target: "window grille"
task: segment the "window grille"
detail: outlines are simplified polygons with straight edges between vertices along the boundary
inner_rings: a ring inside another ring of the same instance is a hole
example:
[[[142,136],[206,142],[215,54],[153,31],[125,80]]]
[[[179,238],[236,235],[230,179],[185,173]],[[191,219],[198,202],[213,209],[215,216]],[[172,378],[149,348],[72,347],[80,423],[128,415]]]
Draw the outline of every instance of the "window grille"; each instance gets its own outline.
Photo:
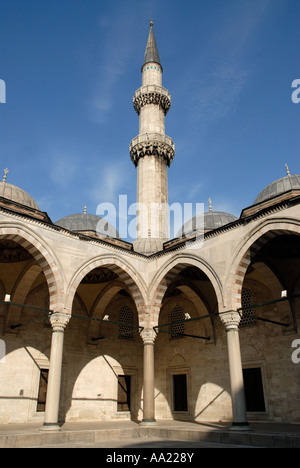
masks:
[[[250,308],[254,303],[253,299],[253,295],[250,289],[244,288],[242,290],[241,298],[242,308],[247,308],[244,310],[242,310],[242,318],[240,322],[240,327],[245,327],[249,326],[254,325],[256,324],[254,308]]]
[[[171,322],[182,322],[182,323],[172,323],[171,328],[171,339],[178,339],[184,337],[182,336],[185,332],[185,325],[183,322],[184,320],[185,319],[184,312],[183,308],[179,305],[176,305],[171,314]]]
[[[119,330],[119,338],[127,340],[132,340],[133,338],[133,314],[131,310],[128,306],[123,306],[120,311],[119,314],[119,323],[120,321]]]

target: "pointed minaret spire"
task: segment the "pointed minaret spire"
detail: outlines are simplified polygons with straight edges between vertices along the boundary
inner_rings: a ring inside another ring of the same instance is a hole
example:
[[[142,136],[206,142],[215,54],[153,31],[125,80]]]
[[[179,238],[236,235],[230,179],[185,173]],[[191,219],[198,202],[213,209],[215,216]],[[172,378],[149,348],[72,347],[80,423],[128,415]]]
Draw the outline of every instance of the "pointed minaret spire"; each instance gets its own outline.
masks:
[[[160,59],[157,47],[153,30],[153,22],[151,18],[150,25],[150,30],[148,38],[148,40],[144,57],[144,60],[142,68],[148,63],[157,63],[162,68],[161,66]]]

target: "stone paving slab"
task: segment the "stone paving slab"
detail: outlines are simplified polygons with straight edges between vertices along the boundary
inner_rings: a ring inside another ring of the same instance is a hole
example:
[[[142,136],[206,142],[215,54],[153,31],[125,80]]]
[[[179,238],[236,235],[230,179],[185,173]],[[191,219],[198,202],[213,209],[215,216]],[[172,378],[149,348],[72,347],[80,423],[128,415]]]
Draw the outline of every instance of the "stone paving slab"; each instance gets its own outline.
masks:
[[[159,421],[154,425],[144,426],[132,421],[113,421],[111,422],[69,422],[64,424],[59,431],[51,432],[41,431],[41,422],[32,422],[25,424],[16,424],[0,425],[0,448],[12,448],[58,446],[99,446],[103,445],[107,448],[119,446],[123,447],[131,441],[131,446],[149,443],[153,440],[163,441],[170,444],[180,441],[185,444],[220,444],[224,446],[239,446],[275,448],[300,448],[300,425],[267,424],[251,424],[251,431],[232,431],[229,425],[210,423],[203,424],[175,421]]]

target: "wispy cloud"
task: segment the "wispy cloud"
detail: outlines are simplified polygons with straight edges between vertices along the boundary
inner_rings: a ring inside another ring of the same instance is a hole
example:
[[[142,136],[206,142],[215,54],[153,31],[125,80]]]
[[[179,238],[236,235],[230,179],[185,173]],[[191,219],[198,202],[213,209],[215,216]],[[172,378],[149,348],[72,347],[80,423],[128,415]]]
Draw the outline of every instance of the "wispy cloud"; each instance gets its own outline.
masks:
[[[101,124],[106,121],[109,111],[114,107],[116,86],[121,78],[126,72],[127,68],[127,64],[131,56],[133,46],[132,23],[133,19],[122,10],[117,18],[112,19],[104,18],[99,18],[99,25],[102,30],[102,37],[101,48],[99,49],[98,62],[96,68],[98,70],[95,76],[95,80],[94,89],[91,98],[88,103],[88,108],[91,119],[95,122]]]
[[[175,87],[180,98],[184,99],[187,118],[187,124],[194,125],[201,131],[217,121],[235,111],[239,101],[239,97],[247,85],[252,72],[249,64],[245,59],[245,53],[251,41],[255,41],[255,36],[257,29],[262,23],[271,4],[270,0],[262,0],[258,2],[247,1],[243,2],[232,2],[222,22],[218,22],[217,35],[215,30],[211,31],[211,36],[205,37],[209,46],[210,56],[206,55],[206,49],[203,44],[199,45],[199,58],[196,62],[194,57],[184,72],[184,80],[179,76]]]
[[[131,180],[131,173],[128,169],[128,160],[123,158],[115,158],[114,162],[98,168],[94,166],[94,176],[91,174],[92,179],[89,194],[90,198],[97,204],[104,203],[111,203],[116,204],[118,203],[119,195],[128,194],[132,187],[136,188],[136,180],[135,178]]]
[[[74,156],[74,155],[67,154],[63,152],[56,152],[50,158],[50,168],[49,175],[53,182],[54,182],[62,188],[67,187],[74,179],[77,173],[78,169],[78,165]]]
[[[221,63],[219,63],[210,71],[209,76],[204,76],[190,83],[189,89],[191,90],[187,103],[193,118],[196,118],[197,122],[201,121],[203,126],[213,123],[218,119],[225,116],[234,110],[239,95],[244,85],[247,78],[247,72],[239,67],[238,64],[225,60]]]

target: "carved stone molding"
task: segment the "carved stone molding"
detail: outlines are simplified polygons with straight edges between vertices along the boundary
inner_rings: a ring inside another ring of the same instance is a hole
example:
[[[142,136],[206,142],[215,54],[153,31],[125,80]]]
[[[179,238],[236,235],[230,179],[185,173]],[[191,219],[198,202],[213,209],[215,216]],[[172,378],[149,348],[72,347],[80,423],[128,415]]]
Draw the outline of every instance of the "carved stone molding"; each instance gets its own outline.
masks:
[[[152,104],[159,105],[162,109],[163,110],[165,115],[167,114],[171,106],[171,102],[168,96],[163,95],[159,93],[147,93],[134,98],[133,104],[134,108],[138,115],[139,115],[142,107],[148,104]]]
[[[148,134],[146,135],[140,135],[132,140],[130,147],[130,153],[131,159],[136,167],[140,158],[145,156],[152,155],[162,158],[166,160],[169,167],[175,156],[175,146],[173,142],[170,138],[165,135],[155,134]]]
[[[220,314],[220,318],[225,327],[226,331],[234,330],[238,330],[239,324],[241,320],[241,318],[238,312],[234,311],[230,311],[225,313]]]
[[[140,333],[142,339],[144,344],[150,344],[154,345],[155,340],[157,335],[153,328],[149,328],[147,329],[143,329]]]
[[[49,320],[52,327],[53,331],[59,331],[64,332],[68,324],[71,317],[70,315],[65,314],[57,312],[55,312],[50,316]]]
[[[133,102],[134,108],[138,115],[139,115],[142,107],[148,104],[152,104],[159,105],[163,109],[165,116],[169,110],[171,106],[171,98],[169,92],[164,88],[160,86],[154,85],[148,85],[140,88],[136,91],[133,98]]]

